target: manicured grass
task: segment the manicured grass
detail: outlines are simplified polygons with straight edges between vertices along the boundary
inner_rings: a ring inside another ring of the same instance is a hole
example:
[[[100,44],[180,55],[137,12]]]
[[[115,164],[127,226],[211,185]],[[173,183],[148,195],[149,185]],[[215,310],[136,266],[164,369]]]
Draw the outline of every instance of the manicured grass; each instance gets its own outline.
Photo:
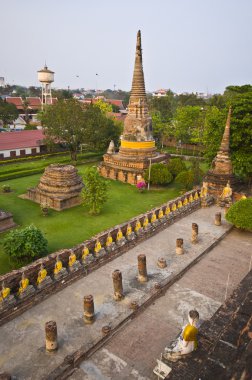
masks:
[[[51,210],[47,217],[42,216],[39,204],[19,198],[19,195],[26,193],[27,188],[37,186],[41,174],[5,181],[0,185],[9,184],[13,192],[7,193],[0,193],[0,208],[13,213],[14,221],[22,228],[33,223],[35,225],[43,231],[49,243],[49,251],[52,252],[62,248],[69,248],[77,244],[110,227],[114,226],[150,209],[178,196],[180,190],[177,184],[173,183],[166,187],[155,189],[141,193],[133,186],[115,181],[108,180],[109,184],[109,199],[102,210],[102,213],[98,216],[90,216],[86,207],[79,206],[59,212]],[[5,273],[14,268],[14,264],[10,262],[8,257],[3,250],[3,238],[8,232],[0,234],[0,273]],[[87,167],[95,164],[84,165],[78,166],[79,173],[83,174]]]

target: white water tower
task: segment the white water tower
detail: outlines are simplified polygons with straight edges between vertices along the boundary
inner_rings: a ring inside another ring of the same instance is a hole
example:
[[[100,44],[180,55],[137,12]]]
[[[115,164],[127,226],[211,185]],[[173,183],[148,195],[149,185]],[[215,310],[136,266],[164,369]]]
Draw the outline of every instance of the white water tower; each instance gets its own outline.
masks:
[[[44,68],[38,71],[38,79],[42,86],[42,111],[44,107],[44,105],[51,104],[52,104],[51,84],[53,81],[54,83],[54,72],[48,69],[48,68],[45,63],[45,65]]]

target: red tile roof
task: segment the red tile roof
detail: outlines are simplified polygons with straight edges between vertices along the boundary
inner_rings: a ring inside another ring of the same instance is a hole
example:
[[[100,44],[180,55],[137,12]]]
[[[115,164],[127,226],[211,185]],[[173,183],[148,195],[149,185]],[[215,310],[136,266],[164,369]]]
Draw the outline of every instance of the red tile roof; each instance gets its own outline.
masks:
[[[42,145],[42,141],[45,137],[43,133],[43,130],[24,130],[26,131],[14,132],[10,132],[0,133],[0,151],[6,150],[28,148],[37,147]]]
[[[41,106],[41,99],[38,97],[27,97],[26,99],[28,102],[30,107],[33,108],[40,108]]]
[[[107,99],[107,101],[111,104],[118,106],[120,109],[124,109],[124,107],[122,101],[123,100],[111,99]]]
[[[14,104],[18,109],[23,109],[23,105],[22,98],[20,97],[6,97],[6,102],[10,104]]]

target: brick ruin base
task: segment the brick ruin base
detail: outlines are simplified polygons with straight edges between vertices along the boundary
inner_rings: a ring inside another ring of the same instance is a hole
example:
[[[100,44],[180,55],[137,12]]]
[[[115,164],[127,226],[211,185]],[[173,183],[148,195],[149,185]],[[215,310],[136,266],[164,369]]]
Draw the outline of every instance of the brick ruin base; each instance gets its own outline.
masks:
[[[16,226],[16,225],[13,220],[13,216],[10,212],[6,212],[2,210],[0,210],[0,232],[6,231],[7,230]]]

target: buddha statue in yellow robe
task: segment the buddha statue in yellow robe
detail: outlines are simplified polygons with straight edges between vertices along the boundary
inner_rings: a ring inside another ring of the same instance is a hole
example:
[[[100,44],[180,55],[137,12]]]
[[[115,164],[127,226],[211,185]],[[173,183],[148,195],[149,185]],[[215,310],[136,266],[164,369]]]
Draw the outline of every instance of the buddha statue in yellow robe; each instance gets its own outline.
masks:
[[[113,241],[113,239],[110,233],[109,233],[106,240],[106,247],[110,247],[112,245]]]
[[[178,202],[178,208],[180,208],[184,205],[182,205],[182,201],[180,199]]]
[[[157,213],[153,212],[151,218],[151,223],[154,223],[157,219],[156,214]]]
[[[59,274],[63,267],[62,261],[60,260],[58,254],[56,260],[56,261],[54,269],[54,274],[57,275]]]
[[[162,208],[160,210],[159,208],[158,219],[162,219],[164,215]]]
[[[102,248],[101,244],[98,238],[96,241],[94,250],[96,254],[98,254]]]
[[[208,184],[207,182],[203,182],[200,193],[200,197],[203,198],[207,197],[208,193]]]
[[[196,191],[194,196],[194,200],[198,200],[199,199],[198,192]]]
[[[190,203],[194,201],[192,193],[191,193],[189,197],[189,201]]]
[[[164,354],[164,357],[169,360],[173,361],[179,359],[184,355],[188,354],[197,349],[198,342],[197,341],[198,328],[199,314],[196,310],[190,310],[188,315],[188,319],[189,323],[187,325],[183,327],[182,332],[176,343],[175,347],[172,349],[166,349],[167,353],[168,354]]]
[[[138,219],[136,222],[135,228],[135,232],[137,232],[142,228],[141,223]]]
[[[186,206],[188,204],[188,200],[186,196],[183,202],[183,206]]]
[[[176,211],[177,209],[177,207],[175,201],[172,205],[172,212]]]
[[[82,253],[82,260],[86,260],[86,259],[90,253],[88,247],[86,246],[84,246]]]
[[[68,262],[69,267],[72,267],[76,262],[76,257],[75,253],[71,250],[71,251]]]
[[[132,233],[132,229],[131,224],[128,224],[127,226],[126,235],[127,237],[131,235]]]
[[[231,198],[232,196],[232,188],[230,187],[230,183],[228,180],[228,182],[224,188],[220,196],[221,201],[222,200],[226,200]]]
[[[38,274],[37,283],[38,285],[42,283],[45,279],[47,275],[47,271],[44,267],[42,263]]]
[[[10,294],[10,289],[11,288],[5,287],[4,281],[2,284],[2,289],[0,293],[0,302],[1,302],[7,299]]]
[[[149,225],[149,221],[148,216],[145,216],[143,223],[143,227],[145,228]]]
[[[169,205],[167,205],[165,211],[165,215],[168,216],[170,214],[171,210]]]
[[[29,285],[29,279],[25,277],[25,275],[23,271],[21,281],[19,282],[19,286],[18,295],[19,295],[26,291]]]
[[[121,230],[121,228],[119,228],[119,231],[118,229],[116,240],[119,241],[123,238],[123,234]]]

